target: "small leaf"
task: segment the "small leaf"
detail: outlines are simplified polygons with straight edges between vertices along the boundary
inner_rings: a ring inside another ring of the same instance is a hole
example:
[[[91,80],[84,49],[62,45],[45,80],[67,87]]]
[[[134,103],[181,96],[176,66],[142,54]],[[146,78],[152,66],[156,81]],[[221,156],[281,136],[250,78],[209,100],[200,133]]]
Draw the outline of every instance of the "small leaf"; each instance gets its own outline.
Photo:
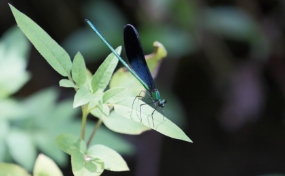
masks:
[[[62,150],[70,155],[73,149],[78,149],[80,151],[85,152],[86,150],[86,143],[78,137],[73,135],[67,134],[63,134],[59,136],[55,139],[56,144],[60,147],[61,151]]]
[[[176,125],[161,114],[156,111],[150,106],[146,104],[140,100],[136,100],[134,103],[134,98],[125,98],[115,104],[114,105],[115,112],[120,115],[124,117],[129,118],[137,122],[139,122],[167,136],[177,139],[183,140],[188,142],[192,142],[190,138]],[[143,107],[140,107],[141,104],[145,104]],[[134,108],[136,109],[131,109]],[[152,115],[153,112],[153,117]]]
[[[56,42],[40,27],[37,24],[24,14],[19,11],[10,4],[9,5],[10,7],[14,16],[19,27],[26,36],[40,53],[46,60],[57,72],[63,76],[70,76],[70,72],[72,67],[72,63],[69,56],[65,50]]]
[[[76,176],[99,176],[104,170],[104,164],[101,160],[97,158],[93,158],[86,156],[81,152],[79,150],[73,149],[71,155],[71,161],[73,174]]]
[[[79,87],[75,85],[71,80],[65,79],[61,79],[59,83],[59,85],[62,87],[73,88],[77,88]]]
[[[63,175],[61,171],[55,163],[55,162],[48,157],[40,153],[35,163],[34,170],[33,172],[34,176],[63,176]]]
[[[115,151],[103,145],[93,145],[87,150],[87,154],[92,157],[101,159],[104,163],[104,167],[106,170],[115,171],[128,171],[129,169],[126,163],[122,157]]]
[[[73,106],[73,108],[75,108],[79,106],[81,106],[86,104],[91,100],[95,98],[97,98],[92,94],[90,93],[88,89],[84,86],[81,86],[78,90],[75,95]]]
[[[110,103],[118,101],[126,92],[127,88],[113,88],[108,90],[104,93],[103,98],[103,103],[109,102]]]
[[[108,55],[108,56],[105,60],[100,66],[94,75],[92,79],[91,83],[93,90],[93,92],[96,92],[98,90],[104,90],[107,86],[108,85],[115,68],[116,68],[118,61],[118,60],[114,54],[112,53]],[[118,47],[116,50],[116,51],[119,55],[121,52],[121,47]]]
[[[80,52],[78,52],[75,57],[73,61],[72,70],[72,77],[75,82],[77,86],[80,86],[84,84],[86,80],[86,68],[85,64],[84,59]]]
[[[9,164],[0,162],[0,175],[3,176],[30,176],[30,174],[25,170],[21,167],[15,164]]]

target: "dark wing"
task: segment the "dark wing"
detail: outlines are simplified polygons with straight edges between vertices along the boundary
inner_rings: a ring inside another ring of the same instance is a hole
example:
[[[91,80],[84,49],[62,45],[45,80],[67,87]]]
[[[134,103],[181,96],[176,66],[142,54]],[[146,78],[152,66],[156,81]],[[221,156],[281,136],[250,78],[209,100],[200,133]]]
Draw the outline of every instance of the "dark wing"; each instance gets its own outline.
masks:
[[[156,88],[154,82],[154,81],[147,65],[142,48],[139,37],[138,33],[135,27],[129,24],[127,24],[124,28],[124,42],[126,55],[130,64],[132,68],[143,81],[148,85],[150,90],[154,89]]]

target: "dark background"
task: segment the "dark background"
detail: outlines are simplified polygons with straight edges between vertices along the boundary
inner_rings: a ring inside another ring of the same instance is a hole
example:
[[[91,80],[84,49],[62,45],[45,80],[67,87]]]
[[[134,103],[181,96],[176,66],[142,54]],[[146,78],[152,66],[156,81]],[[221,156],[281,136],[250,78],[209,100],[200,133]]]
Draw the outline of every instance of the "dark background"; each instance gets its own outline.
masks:
[[[171,0],[167,1],[151,0],[120,1],[49,0],[0,0],[0,36],[11,27],[16,24],[7,2],[11,4],[39,24],[47,33],[67,50],[72,57],[79,49],[87,60],[87,67],[94,72],[109,52],[102,42],[99,50],[86,48],[88,42],[79,37],[78,32],[87,26],[83,19],[88,18],[94,23],[113,46],[122,45],[122,29],[124,24],[131,23],[137,27],[146,53],[152,52],[152,42],[157,40],[164,44],[168,52],[168,56],[163,62],[156,81],[160,90],[168,92],[163,98],[168,99],[168,93],[175,97],[180,102],[185,114],[184,132],[195,142],[192,144],[166,137],[154,131],[147,132],[139,136],[124,136],[137,146],[137,152],[135,156],[125,158],[131,170],[130,172],[114,172],[104,171],[103,175],[134,175],[138,176],[167,175],[241,175],[245,176],[269,174],[285,174],[285,134],[284,121],[285,65],[284,54],[285,44],[285,1],[279,0],[206,0],[202,1],[194,0]],[[32,78],[15,96],[24,97],[46,87],[56,86],[61,78],[46,62],[33,47],[30,52],[28,69],[32,74]],[[71,97],[75,94],[72,90],[60,88],[62,98]],[[62,168],[66,175],[71,175],[70,168]]]

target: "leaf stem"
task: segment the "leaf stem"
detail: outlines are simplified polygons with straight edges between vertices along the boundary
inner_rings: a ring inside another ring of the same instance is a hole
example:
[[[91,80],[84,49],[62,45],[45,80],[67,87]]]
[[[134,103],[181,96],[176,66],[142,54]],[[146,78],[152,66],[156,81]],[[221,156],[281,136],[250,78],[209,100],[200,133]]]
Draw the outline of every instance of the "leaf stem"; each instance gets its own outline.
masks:
[[[88,114],[87,109],[87,105],[83,105],[82,108],[82,120],[81,135],[81,139],[84,140],[85,132],[87,117]]]
[[[94,128],[91,135],[90,136],[87,143],[87,148],[88,148],[96,132],[102,123],[102,119],[100,117]]]

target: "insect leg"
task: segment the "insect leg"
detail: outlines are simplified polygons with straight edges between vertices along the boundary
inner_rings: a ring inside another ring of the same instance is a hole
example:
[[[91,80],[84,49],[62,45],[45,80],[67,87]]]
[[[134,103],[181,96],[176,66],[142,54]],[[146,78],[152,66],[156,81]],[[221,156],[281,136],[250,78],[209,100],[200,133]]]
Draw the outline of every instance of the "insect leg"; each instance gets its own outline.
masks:
[[[142,98],[144,97],[140,95],[144,92],[149,95],[149,93],[147,91],[143,90],[141,90],[138,96],[136,96],[132,104],[132,108],[131,117],[132,119],[133,106],[136,99]],[[138,116],[137,111],[136,114],[139,119],[141,124],[142,119],[141,118],[141,117]],[[137,106],[138,106],[138,105],[137,104]],[[136,108],[137,110],[137,107]]]

